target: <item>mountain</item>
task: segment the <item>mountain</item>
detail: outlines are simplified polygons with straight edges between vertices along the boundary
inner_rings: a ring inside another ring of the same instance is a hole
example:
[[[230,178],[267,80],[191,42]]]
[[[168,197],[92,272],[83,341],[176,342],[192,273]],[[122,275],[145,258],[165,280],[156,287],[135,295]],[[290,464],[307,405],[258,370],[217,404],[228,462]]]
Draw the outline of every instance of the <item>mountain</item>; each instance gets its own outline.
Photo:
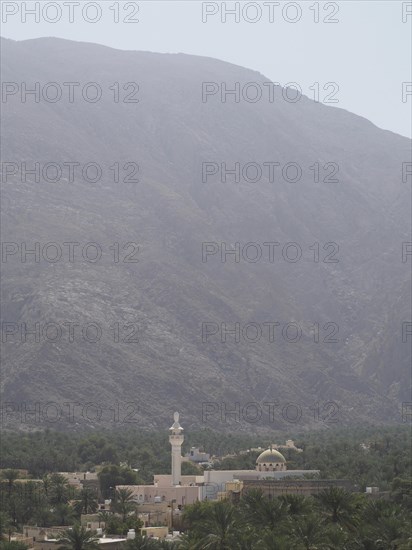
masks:
[[[410,400],[411,340],[402,342],[402,330],[411,319],[411,256],[401,256],[411,238],[411,185],[402,180],[402,164],[410,161],[411,140],[378,128],[367,120],[339,108],[315,102],[304,96],[295,102],[285,100],[285,91],[257,72],[214,59],[181,54],[120,51],[98,45],[48,38],[18,42],[2,39],[3,92],[2,117],[2,305],[4,425],[22,428],[113,425],[158,426],[179,409],[185,426],[208,426],[217,429],[300,429],[356,423],[400,422],[402,403]],[[222,177],[223,162],[228,171],[238,165],[241,177]],[[240,97],[220,95],[224,86],[232,90],[239,83]],[[240,417],[220,416],[238,403]],[[41,333],[24,339],[25,329],[37,328]],[[223,336],[224,328],[234,329],[238,322],[239,334]],[[222,254],[224,248],[237,247],[239,254]],[[40,414],[24,415],[37,402]],[[37,247],[38,258],[21,252]],[[37,85],[37,96],[24,93]],[[34,169],[37,162],[40,174],[22,172]],[[252,99],[261,90],[261,100]]]

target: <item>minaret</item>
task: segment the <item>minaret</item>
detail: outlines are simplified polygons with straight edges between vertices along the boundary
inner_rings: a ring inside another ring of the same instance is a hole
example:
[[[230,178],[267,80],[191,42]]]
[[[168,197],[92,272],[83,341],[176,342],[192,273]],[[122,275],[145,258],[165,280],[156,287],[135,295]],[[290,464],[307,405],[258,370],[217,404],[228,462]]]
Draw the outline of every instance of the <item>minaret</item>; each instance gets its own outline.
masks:
[[[179,485],[181,481],[181,446],[184,440],[184,437],[182,433],[183,429],[179,423],[179,413],[175,411],[174,416],[174,422],[170,430],[169,441],[172,447],[172,486]]]

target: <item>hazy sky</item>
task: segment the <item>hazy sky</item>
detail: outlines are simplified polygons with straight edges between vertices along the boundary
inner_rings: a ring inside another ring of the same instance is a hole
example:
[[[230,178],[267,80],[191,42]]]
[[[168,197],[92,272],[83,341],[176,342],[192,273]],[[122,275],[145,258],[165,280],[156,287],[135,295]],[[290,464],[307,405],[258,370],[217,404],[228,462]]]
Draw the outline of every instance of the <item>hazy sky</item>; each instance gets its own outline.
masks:
[[[411,137],[412,85],[401,84],[411,82],[411,52],[412,2],[390,1],[290,2],[261,2],[141,1],[131,2],[72,0],[56,2],[10,1],[2,0],[2,36],[18,40],[47,36],[53,36],[108,45],[114,48],[174,53],[178,52],[218,58],[259,71],[271,80],[282,84],[298,82],[304,94],[313,98],[315,91],[309,88],[319,82],[319,101],[329,93],[338,91],[331,97],[340,100],[334,105],[366,117],[378,126]],[[27,13],[24,21],[24,10],[38,9],[38,19]],[[227,12],[234,9],[237,13],[238,20]],[[411,94],[402,95],[402,87]],[[59,8],[61,19],[57,22],[51,22],[58,18]],[[324,90],[326,83],[335,83]],[[324,19],[337,20],[327,24]]]

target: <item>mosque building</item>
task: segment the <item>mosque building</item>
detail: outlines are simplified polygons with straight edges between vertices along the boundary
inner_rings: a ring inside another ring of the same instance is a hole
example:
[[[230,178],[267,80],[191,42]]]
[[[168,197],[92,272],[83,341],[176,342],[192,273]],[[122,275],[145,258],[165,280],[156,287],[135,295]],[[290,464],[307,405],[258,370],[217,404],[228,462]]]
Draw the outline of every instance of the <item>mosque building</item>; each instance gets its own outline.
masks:
[[[117,488],[125,487],[132,490],[136,501],[141,504],[173,502],[178,506],[183,506],[199,501],[221,499],[231,487],[244,481],[273,480],[282,479],[288,477],[298,478],[310,474],[319,474],[319,470],[288,470],[285,457],[272,446],[265,450],[257,457],[255,470],[220,470],[206,469],[202,475],[181,475],[181,468],[182,459],[181,448],[184,441],[183,429],[179,422],[179,413],[175,412],[173,425],[169,429],[169,440],[171,447],[171,474],[165,474],[154,475],[154,485],[138,485],[118,486]]]

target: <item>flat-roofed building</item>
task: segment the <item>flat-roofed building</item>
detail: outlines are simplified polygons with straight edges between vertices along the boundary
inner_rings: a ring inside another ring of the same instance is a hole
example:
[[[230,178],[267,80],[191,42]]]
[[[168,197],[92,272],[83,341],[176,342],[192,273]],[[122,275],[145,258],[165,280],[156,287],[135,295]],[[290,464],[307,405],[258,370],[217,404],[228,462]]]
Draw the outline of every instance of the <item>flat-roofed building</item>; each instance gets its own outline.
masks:
[[[176,505],[183,505],[192,504],[198,500],[200,500],[200,487],[194,484],[192,485],[179,485],[175,486],[165,485],[161,486],[157,485],[130,485],[118,486],[115,488],[119,489],[123,488],[131,490],[135,501],[139,504],[169,502],[175,501]]]
[[[311,479],[285,479],[244,479],[241,494],[243,495],[252,490],[260,489],[266,497],[271,498],[289,494],[298,494],[307,496],[317,494],[326,489],[333,487],[338,487],[351,492],[357,492],[357,487],[349,480],[333,480]]]
[[[103,537],[98,539],[98,543],[102,550],[121,550],[125,546],[127,539],[118,537],[119,538],[115,538]],[[58,539],[46,539],[41,541],[34,541],[34,550],[57,550],[66,545]]]

